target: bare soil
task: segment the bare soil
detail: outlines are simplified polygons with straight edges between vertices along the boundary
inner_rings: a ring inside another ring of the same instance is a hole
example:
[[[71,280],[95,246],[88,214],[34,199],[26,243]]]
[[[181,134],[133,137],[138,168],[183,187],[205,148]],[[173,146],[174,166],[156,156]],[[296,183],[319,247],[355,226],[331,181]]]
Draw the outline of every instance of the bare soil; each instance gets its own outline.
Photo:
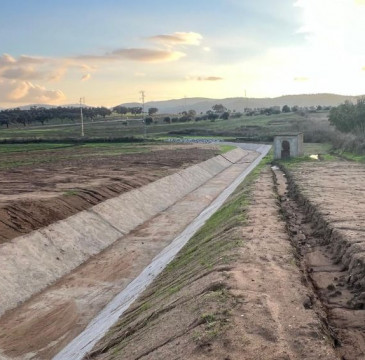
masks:
[[[230,183],[259,155],[255,152],[251,152],[238,164],[230,167],[195,190],[158,215],[147,221],[103,251],[93,257],[51,286],[14,309],[7,312],[0,320],[0,360],[2,354],[5,359],[50,359],[78,335],[98,313],[144,269],[160,251],[166,247],[176,236],[182,232],[191,221],[197,217],[226,186]]]
[[[337,350],[341,358],[346,360],[365,359],[365,215],[365,189],[364,185],[365,167],[359,164],[343,161],[337,161],[314,164],[303,164],[290,170],[289,175],[290,194],[297,202],[290,200],[285,194],[281,194],[283,207],[288,219],[288,223],[294,244],[298,251],[303,269],[314,290],[321,302],[325,310],[324,320],[327,324]]]
[[[164,146],[153,146],[141,148],[143,152],[128,154],[114,150],[110,155],[106,150],[69,148],[43,151],[19,152],[0,154],[0,165],[8,164],[6,169],[0,170],[0,244],[19,236],[48,225],[92,206],[104,200],[149,183],[193,164],[198,163],[214,156],[218,151],[216,146],[182,145],[168,145]]]
[[[313,295],[311,289],[306,286],[301,270],[297,267],[295,253],[286,230],[286,223],[282,217],[271,170],[266,168],[254,185],[251,203],[248,208],[242,203],[231,215],[231,219],[227,219],[212,236],[197,242],[203,234],[193,239],[170,269],[167,269],[100,342],[85,359],[109,360],[114,359],[146,359],[150,360],[175,359],[259,360],[264,359],[339,359],[332,345],[332,338],[314,308],[307,305]],[[211,256],[204,257],[209,252]]]

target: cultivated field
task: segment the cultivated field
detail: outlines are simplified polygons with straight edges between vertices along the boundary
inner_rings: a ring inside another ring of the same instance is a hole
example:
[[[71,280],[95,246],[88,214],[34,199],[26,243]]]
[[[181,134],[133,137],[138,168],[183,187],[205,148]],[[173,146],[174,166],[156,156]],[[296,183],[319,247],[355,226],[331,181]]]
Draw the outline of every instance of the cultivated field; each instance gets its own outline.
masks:
[[[303,116],[296,113],[281,114],[275,115],[242,116],[241,118],[224,120],[220,119],[213,122],[208,120],[196,122],[177,123],[167,124],[160,122],[146,126],[147,137],[151,138],[175,135],[174,136],[192,135],[209,136],[239,137],[254,141],[271,141],[274,134],[282,132],[295,131],[305,131],[310,138],[306,141],[317,141],[315,137],[319,135],[317,130],[328,126],[326,119],[328,114],[327,112],[322,112]],[[76,124],[71,126],[54,126],[45,124],[44,126],[14,127],[7,129],[0,129],[0,140],[11,139],[29,139],[33,138],[44,139],[55,139],[76,138],[80,138],[80,125]],[[110,121],[109,120],[85,124],[85,136],[88,138],[103,138],[144,137],[144,127],[141,120],[129,120],[127,125],[125,125],[125,120],[118,121],[114,120]]]
[[[57,221],[121,193],[144,185],[192,164],[203,161],[213,156],[221,151],[218,145],[210,145],[203,147],[199,145],[149,144],[90,143],[82,145],[68,144],[42,144],[0,145],[0,243]]]

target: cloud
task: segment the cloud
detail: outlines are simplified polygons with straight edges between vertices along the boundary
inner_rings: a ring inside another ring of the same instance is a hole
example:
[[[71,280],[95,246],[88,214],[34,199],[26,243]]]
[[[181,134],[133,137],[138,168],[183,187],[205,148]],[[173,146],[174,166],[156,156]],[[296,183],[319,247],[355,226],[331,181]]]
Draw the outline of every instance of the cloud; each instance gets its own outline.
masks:
[[[222,77],[214,76],[188,76],[187,75],[186,80],[203,81],[220,81],[224,79]]]
[[[309,78],[307,77],[296,77],[295,76],[294,81],[299,82],[304,82],[309,81]]]
[[[209,47],[203,47],[203,50],[206,52],[210,52],[211,50],[211,48]]]
[[[192,45],[199,46],[203,38],[201,34],[193,32],[176,32],[172,34],[165,34],[153,36],[148,38],[150,40],[154,42],[160,43],[166,46],[181,45]]]
[[[13,64],[17,62],[16,61],[11,55],[4,53],[0,58],[0,69],[2,68]]]
[[[9,102],[20,103],[28,102],[33,103],[57,103],[65,99],[65,96],[62,91],[58,90],[49,90],[42,86],[36,85],[32,83],[27,81],[7,80],[0,80],[0,97],[5,100]]]
[[[73,59],[85,61],[93,61],[104,62],[126,60],[141,62],[166,62],[178,60],[186,55],[181,52],[175,51],[154,49],[138,48],[132,48],[130,49],[118,49],[113,51],[113,52],[102,55],[85,55],[79,56]]]
[[[84,75],[83,75],[81,79],[81,81],[84,81],[82,82],[89,80],[91,78],[91,74],[89,73]]]
[[[164,50],[144,49],[121,49],[113,51],[112,56],[118,57],[126,59],[131,60],[146,62],[159,62],[172,61],[177,60],[186,55],[181,52]]]
[[[363,66],[362,69],[362,71],[365,71],[365,66]]]
[[[44,79],[46,75],[43,73],[35,70],[34,68],[30,67],[11,67],[13,68],[8,68],[2,71],[1,73],[1,77],[9,79],[20,79],[24,80],[39,79]]]

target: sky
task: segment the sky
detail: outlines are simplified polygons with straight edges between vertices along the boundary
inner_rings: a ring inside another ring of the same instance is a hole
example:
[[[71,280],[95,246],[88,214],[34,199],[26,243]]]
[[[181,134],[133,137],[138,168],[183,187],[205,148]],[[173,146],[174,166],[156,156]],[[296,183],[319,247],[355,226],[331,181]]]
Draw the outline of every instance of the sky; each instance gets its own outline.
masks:
[[[145,102],[187,97],[225,98],[230,97],[273,97],[290,94],[333,93],[348,95],[365,94],[365,0],[186,0],[182,1],[160,0],[77,0],[0,0],[0,107],[12,107],[28,104],[53,104],[58,105],[76,103],[84,96],[87,105],[102,106],[114,106],[125,102],[140,102],[140,91],[145,91]]]

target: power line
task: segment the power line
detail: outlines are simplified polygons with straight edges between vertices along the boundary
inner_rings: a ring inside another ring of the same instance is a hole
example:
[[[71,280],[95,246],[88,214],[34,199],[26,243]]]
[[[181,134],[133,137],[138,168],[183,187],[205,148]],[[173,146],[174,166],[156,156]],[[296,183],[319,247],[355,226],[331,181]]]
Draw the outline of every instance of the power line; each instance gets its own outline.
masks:
[[[140,92],[141,96],[142,106],[142,114],[144,126],[144,138],[146,138],[146,119],[144,115],[145,99],[145,91],[141,90]]]
[[[83,107],[82,107],[85,103],[85,99],[84,97],[80,97],[80,110],[81,126],[81,137],[84,137],[84,129],[83,114],[83,110],[82,112]]]

